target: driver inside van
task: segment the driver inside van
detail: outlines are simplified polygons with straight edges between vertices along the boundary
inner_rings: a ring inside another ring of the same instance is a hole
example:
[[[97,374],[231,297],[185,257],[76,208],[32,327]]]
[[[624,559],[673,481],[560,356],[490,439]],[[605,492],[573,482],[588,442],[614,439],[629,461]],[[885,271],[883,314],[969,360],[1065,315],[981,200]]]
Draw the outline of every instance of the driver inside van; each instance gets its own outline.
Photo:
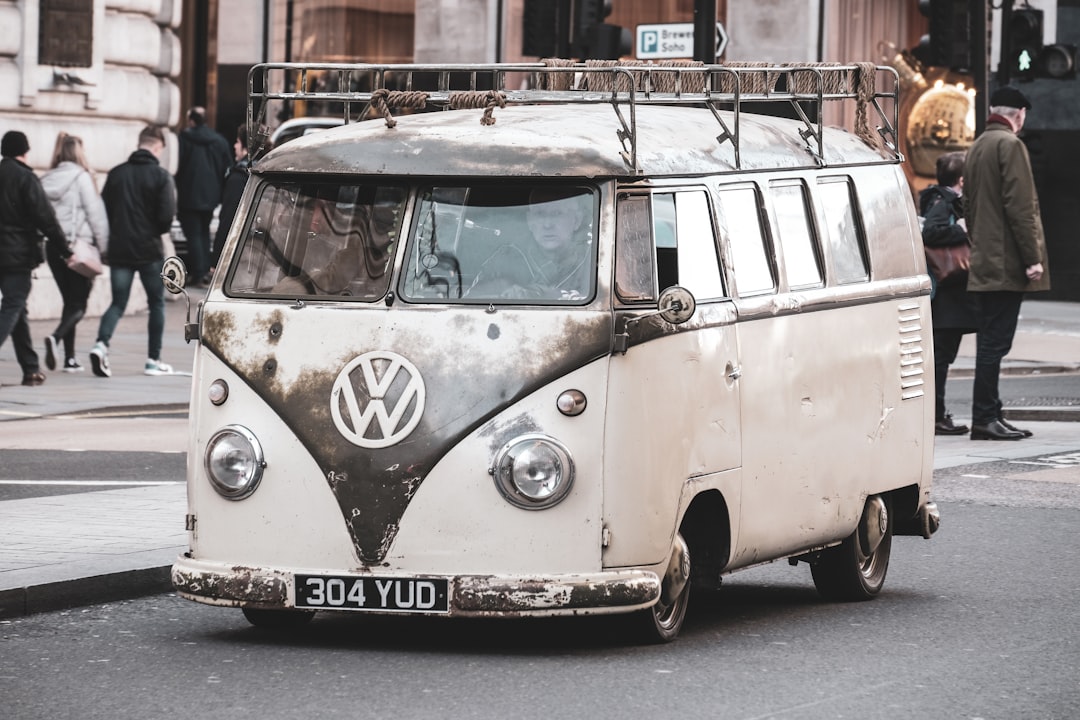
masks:
[[[530,192],[525,221],[532,239],[521,246],[509,244],[502,246],[481,265],[471,286],[463,293],[464,297],[483,298],[580,300],[588,296],[591,284],[591,238],[589,230],[592,195],[581,189],[541,188]]]

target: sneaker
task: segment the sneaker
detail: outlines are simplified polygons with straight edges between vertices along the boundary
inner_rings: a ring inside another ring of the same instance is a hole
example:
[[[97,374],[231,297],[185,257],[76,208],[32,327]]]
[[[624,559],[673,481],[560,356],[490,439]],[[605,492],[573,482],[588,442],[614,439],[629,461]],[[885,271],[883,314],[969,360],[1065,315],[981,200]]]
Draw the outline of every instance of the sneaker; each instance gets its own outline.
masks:
[[[51,335],[47,335],[45,339],[45,363],[47,368],[52,371],[56,369],[56,339]]]
[[[74,358],[67,358],[64,363],[63,368],[64,372],[72,373],[84,371],[84,367]]]
[[[173,367],[156,359],[147,359],[144,368],[144,374],[154,376],[166,375],[173,374]]]
[[[108,360],[108,350],[104,343],[97,341],[90,352],[90,358],[92,370],[94,374],[100,377],[110,377],[111,373]]]

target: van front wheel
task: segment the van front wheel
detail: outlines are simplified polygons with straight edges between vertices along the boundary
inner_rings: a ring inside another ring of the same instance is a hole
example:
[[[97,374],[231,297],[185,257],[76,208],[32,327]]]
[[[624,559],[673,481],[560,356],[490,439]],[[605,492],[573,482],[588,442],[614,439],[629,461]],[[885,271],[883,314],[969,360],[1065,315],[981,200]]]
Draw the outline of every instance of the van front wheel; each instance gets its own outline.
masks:
[[[670,642],[676,638],[680,632],[686,615],[690,592],[690,560],[689,549],[681,534],[677,534],[666,571],[662,579],[660,598],[651,608],[637,612],[630,616],[635,636],[645,643],[657,644]]]
[[[873,599],[883,587],[889,563],[894,523],[889,502],[886,496],[875,495],[867,499],[859,524],[855,531],[838,546],[822,551],[816,559],[811,561],[811,569],[813,580],[818,591],[825,599],[837,601],[860,601]]]

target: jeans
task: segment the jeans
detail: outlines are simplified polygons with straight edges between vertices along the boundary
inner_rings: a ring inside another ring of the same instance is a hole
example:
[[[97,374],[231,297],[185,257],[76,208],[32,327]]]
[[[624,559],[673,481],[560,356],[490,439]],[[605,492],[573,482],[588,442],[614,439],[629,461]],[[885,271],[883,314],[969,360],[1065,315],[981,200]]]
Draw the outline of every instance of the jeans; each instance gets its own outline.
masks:
[[[209,271],[211,237],[209,229],[214,211],[205,211],[181,209],[177,214],[179,222],[187,243],[187,260],[186,265],[189,275],[189,282],[198,284]]]
[[[63,342],[65,360],[75,358],[75,328],[85,314],[89,296],[95,279],[86,277],[69,269],[65,261],[57,255],[48,253],[48,262],[61,295],[63,302],[62,314],[56,329],[52,332],[53,337]]]
[[[160,360],[165,319],[164,285],[160,276],[164,260],[158,260],[135,268],[112,266],[110,271],[112,303],[103,315],[100,322],[97,339],[107,346],[127,305],[135,275],[137,272],[147,297],[149,313],[148,320],[148,359]]]
[[[935,422],[940,422],[944,420],[947,414],[945,402],[946,384],[949,366],[955,361],[965,331],[961,329],[948,328],[940,329],[934,328],[933,333],[933,341],[935,361]]]
[[[976,340],[976,359],[973,389],[972,422],[976,425],[985,425],[1000,419],[1002,411],[1002,404],[999,394],[999,379],[1001,362],[1010,350],[1017,326],[1023,293],[1008,291],[972,293],[976,304],[979,323]]]
[[[40,368],[38,355],[34,349],[29,327],[26,304],[32,285],[31,270],[0,271],[0,346],[10,334],[17,360],[25,375],[38,372]]]

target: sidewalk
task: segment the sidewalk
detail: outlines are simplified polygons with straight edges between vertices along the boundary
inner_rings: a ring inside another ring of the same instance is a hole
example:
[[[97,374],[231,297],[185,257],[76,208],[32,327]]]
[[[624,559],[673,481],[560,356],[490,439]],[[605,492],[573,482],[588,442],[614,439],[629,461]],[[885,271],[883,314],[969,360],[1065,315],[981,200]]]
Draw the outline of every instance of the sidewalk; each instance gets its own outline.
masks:
[[[182,484],[165,485],[0,501],[0,619],[170,590],[169,565],[187,548],[185,488]],[[141,374],[146,354],[146,313],[122,318],[109,351],[114,376],[106,380],[92,376],[85,353],[92,344],[97,319],[87,319],[80,325],[80,359],[88,369],[77,375],[51,371],[45,384],[31,389],[17,385],[22,376],[8,342],[0,350],[0,449],[13,446],[14,432],[4,432],[6,423],[24,419],[95,413],[126,407],[187,410],[191,383],[189,376],[148,377]],[[1080,373],[1080,305],[1072,303],[1026,301],[1012,352],[1003,367],[1005,373]],[[936,438],[935,469],[1080,451],[1080,426],[1068,421],[1080,419],[1080,406],[1041,408],[1042,414],[1024,414],[1024,425],[1035,433],[1033,438],[1017,442],[972,442],[965,436]],[[190,371],[194,348],[182,340],[186,305],[182,299],[168,303],[163,358],[179,372]],[[974,368],[974,337],[967,336],[953,371],[958,378]],[[38,346],[55,322],[33,321],[33,336]],[[196,289],[192,295],[192,314],[201,296]]]

